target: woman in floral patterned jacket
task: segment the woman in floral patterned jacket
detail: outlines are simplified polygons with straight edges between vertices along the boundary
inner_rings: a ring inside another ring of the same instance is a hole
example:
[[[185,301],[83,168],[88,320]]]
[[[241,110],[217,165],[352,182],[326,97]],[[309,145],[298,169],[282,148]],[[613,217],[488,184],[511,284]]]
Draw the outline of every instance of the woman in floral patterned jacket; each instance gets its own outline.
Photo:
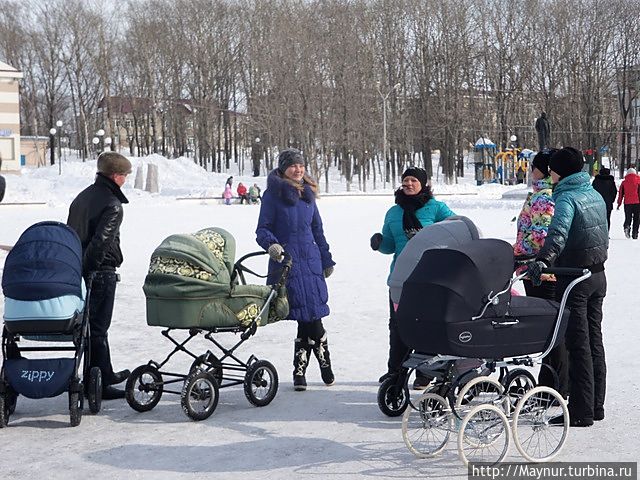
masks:
[[[533,191],[528,195],[517,222],[517,237],[514,246],[514,255],[519,256],[535,257],[543,246],[554,212],[554,203],[552,199],[552,184],[548,166],[550,158],[557,149],[545,149],[537,154],[532,161],[532,181]],[[568,366],[566,350],[562,342],[561,345],[553,349],[548,356],[544,358],[538,381],[539,385],[544,385],[565,390],[568,380]],[[527,278],[523,282],[527,296],[555,300],[555,278],[551,275],[543,275],[541,286],[536,286]],[[567,391],[559,392],[566,398]],[[558,379],[556,384],[556,374]]]

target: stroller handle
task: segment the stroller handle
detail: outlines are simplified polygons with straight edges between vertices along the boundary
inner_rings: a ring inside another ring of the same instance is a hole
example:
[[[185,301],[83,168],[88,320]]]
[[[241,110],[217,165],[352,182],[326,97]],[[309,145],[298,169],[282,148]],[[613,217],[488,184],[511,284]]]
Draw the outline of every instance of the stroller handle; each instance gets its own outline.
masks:
[[[586,275],[590,272],[589,269],[578,268],[562,267],[550,267],[542,270],[542,273],[555,274],[555,275],[568,276],[580,277],[581,276]]]

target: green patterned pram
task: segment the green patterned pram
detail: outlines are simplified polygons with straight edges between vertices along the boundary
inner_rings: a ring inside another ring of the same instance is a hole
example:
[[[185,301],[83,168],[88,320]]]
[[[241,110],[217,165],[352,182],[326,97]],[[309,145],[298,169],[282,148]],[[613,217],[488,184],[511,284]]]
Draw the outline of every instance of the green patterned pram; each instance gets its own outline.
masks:
[[[158,246],[152,255],[150,267],[143,289],[146,296],[147,320],[148,325],[175,328],[200,328],[204,329],[239,325],[248,327],[257,317],[272,291],[272,286],[238,284],[238,275],[234,269],[235,241],[232,235],[224,229],[212,227],[190,234],[171,235]],[[286,317],[288,313],[286,294],[283,286],[268,309],[257,321],[260,326]]]
[[[238,358],[236,349],[255,334],[258,327],[287,317],[289,311],[285,285],[287,275],[291,267],[291,259],[287,254],[277,286],[245,285],[244,272],[264,278],[241,264],[247,258],[267,253],[262,251],[248,254],[234,263],[235,241],[232,235],[223,229],[212,227],[190,234],[173,235],[165,239],[153,252],[143,288],[146,298],[148,325],[165,327],[162,333],[175,347],[161,362],[152,360],[136,368],[128,378],[125,392],[127,401],[132,408],[141,412],[154,409],[163,393],[180,394],[183,411],[193,420],[203,420],[211,415],[217,406],[219,389],[243,384],[246,397],[255,406],[265,406],[272,401],[278,390],[278,376],[274,365],[251,354],[246,362]],[[178,373],[162,369],[178,351],[192,357],[192,363],[188,373]],[[189,350],[188,344],[200,334],[217,348],[199,355]],[[234,333],[240,337],[231,348],[222,344],[214,337],[221,333]],[[171,390],[171,384],[180,384],[180,390]]]

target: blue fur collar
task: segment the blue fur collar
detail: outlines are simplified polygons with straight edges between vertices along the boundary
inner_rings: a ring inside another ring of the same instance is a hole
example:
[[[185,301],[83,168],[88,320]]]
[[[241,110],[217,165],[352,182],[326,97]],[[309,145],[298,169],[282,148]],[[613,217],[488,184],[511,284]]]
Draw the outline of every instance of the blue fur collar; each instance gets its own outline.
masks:
[[[305,182],[302,194],[301,196],[297,189],[279,175],[277,169],[274,169],[269,175],[267,179],[267,188],[279,197],[286,203],[290,205],[295,205],[299,199],[311,204],[315,198],[313,191],[308,183]]]

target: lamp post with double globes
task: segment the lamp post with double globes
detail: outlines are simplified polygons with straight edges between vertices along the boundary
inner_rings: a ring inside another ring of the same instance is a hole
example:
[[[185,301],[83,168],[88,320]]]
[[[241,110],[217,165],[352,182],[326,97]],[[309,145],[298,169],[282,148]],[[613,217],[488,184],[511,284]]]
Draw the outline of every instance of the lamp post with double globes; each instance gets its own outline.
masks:
[[[384,171],[383,186],[385,190],[388,179],[387,158],[387,139],[386,116],[386,103],[388,98],[393,91],[400,87],[400,83],[395,84],[385,95],[381,92],[380,87],[380,82],[377,82],[376,87],[379,94],[382,99],[383,105],[383,153]]]
[[[92,140],[92,144],[94,145],[94,150],[96,154],[96,158],[98,154],[98,145],[100,142],[99,138],[95,136],[94,136]]]
[[[96,135],[99,139],[99,154],[103,152],[104,148],[104,142],[103,144],[105,132],[104,129],[99,129],[96,133]]]

